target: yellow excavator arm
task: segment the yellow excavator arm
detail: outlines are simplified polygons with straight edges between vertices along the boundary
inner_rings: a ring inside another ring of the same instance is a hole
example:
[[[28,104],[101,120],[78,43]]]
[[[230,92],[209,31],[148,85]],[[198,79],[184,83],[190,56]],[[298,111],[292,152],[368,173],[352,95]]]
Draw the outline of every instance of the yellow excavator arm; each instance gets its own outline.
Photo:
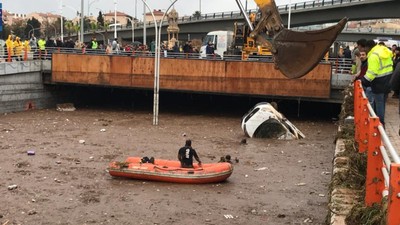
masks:
[[[293,31],[285,28],[274,0],[254,0],[258,7],[261,13],[261,17],[255,28],[253,27],[240,1],[236,1],[251,30],[250,36],[263,45],[268,46],[271,50],[276,68],[280,70],[287,78],[299,78],[304,76],[316,66],[324,56],[341,31],[342,31],[347,22],[347,18],[343,18],[339,23],[333,26],[320,30],[301,32]]]

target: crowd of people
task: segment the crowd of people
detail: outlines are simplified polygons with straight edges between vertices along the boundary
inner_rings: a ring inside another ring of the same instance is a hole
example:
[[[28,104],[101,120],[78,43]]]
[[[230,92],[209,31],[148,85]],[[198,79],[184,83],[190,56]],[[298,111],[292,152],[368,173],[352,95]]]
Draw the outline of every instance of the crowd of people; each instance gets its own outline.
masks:
[[[392,91],[393,93],[392,98],[399,98],[400,82],[400,49],[397,45],[387,46],[382,42],[377,43],[373,40],[360,39],[352,53],[352,58],[354,62],[354,66],[352,72],[354,76],[355,80],[361,80],[364,91],[370,103],[383,126],[385,126],[385,111],[387,98]]]
[[[27,40],[21,40],[21,38],[14,35],[9,35],[8,39],[5,42],[3,49],[4,55],[7,61],[19,61],[31,59],[51,59],[51,54],[55,51],[83,53],[102,54],[115,54],[130,55],[134,54],[143,55],[154,55],[155,51],[155,42],[152,41],[149,47],[138,42],[132,43],[126,42],[121,44],[117,38],[110,40],[105,43],[97,41],[96,37],[92,37],[91,41],[87,43],[80,42],[79,40],[74,40],[70,38],[63,40],[60,38],[55,39],[51,37],[45,38],[43,37],[37,38],[33,35]],[[161,43],[160,50],[164,57],[199,57],[199,48],[193,47],[191,41],[187,41],[185,44],[181,45],[176,41],[173,46],[168,46],[168,44],[164,42]]]

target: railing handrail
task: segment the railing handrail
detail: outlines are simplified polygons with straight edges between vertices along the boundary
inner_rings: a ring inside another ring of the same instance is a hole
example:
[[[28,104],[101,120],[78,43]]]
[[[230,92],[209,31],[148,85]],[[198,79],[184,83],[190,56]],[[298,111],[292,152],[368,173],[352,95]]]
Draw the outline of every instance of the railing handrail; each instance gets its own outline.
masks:
[[[367,152],[367,170],[365,187],[365,203],[368,207],[374,204],[381,204],[382,198],[388,196],[387,219],[386,224],[391,225],[400,224],[400,216],[398,212],[400,209],[400,191],[398,187],[400,183],[400,159],[398,154],[391,142],[383,126],[380,122],[369,102],[363,90],[360,80],[354,81],[354,112],[355,134],[355,140],[358,144],[358,149],[360,153]]]

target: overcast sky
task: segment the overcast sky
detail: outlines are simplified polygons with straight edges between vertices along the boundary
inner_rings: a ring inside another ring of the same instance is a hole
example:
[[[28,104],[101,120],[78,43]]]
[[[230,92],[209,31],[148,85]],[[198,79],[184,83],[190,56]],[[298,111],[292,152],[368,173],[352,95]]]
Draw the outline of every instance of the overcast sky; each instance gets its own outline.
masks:
[[[76,16],[75,10],[80,11],[81,4],[81,0],[4,0],[0,0],[3,5],[2,7],[10,12],[27,14],[32,12],[55,13],[60,14],[61,10],[61,1],[65,6],[63,9],[63,15],[69,19],[70,19]],[[235,11],[239,10],[235,0],[178,0],[175,4],[175,8],[179,14],[179,16],[190,15],[199,10],[201,4],[201,12],[204,13],[220,12]],[[88,11],[88,6],[90,3],[90,13],[97,15],[99,11],[107,12],[114,11],[114,1],[116,1],[116,5],[117,11],[123,12],[134,17],[137,15],[137,18],[141,20],[143,17],[143,4],[142,0],[84,0],[84,14],[87,15]],[[166,10],[171,3],[171,0],[146,0],[151,9],[157,9]],[[253,0],[247,0],[248,9],[255,9],[256,5]],[[289,4],[290,0],[275,0],[277,5],[282,5]],[[311,0],[291,0],[292,4],[299,2],[305,2]],[[246,0],[241,0],[244,7]],[[135,7],[136,3],[137,1],[137,7]]]

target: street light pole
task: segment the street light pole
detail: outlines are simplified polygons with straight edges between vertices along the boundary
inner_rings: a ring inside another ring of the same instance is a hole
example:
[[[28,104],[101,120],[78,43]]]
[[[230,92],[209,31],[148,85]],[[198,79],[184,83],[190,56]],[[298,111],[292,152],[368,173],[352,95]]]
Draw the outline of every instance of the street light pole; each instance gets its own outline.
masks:
[[[27,25],[28,25],[33,28],[32,29],[31,31],[35,29],[34,28],[31,24],[27,23]],[[28,33],[28,38],[30,38],[30,30]]]
[[[143,45],[146,45],[147,40],[145,39],[147,39],[146,35],[147,37],[146,33],[147,29],[146,20],[146,5],[145,1],[147,0],[143,0],[144,5],[142,6],[144,7],[143,10]]]
[[[80,14],[81,18],[80,17],[81,22],[81,26],[80,28],[81,32],[80,37],[81,35],[81,42],[84,43],[84,14],[83,16],[84,8],[84,0],[81,0],[81,10]]]
[[[288,29],[290,29],[291,19],[291,11],[292,5],[291,4],[291,0],[289,0],[289,5],[288,20]]]
[[[55,33],[54,35],[55,39],[57,35],[56,31],[57,33],[56,27],[54,25],[50,24],[48,24],[52,27],[53,27]]]
[[[94,1],[89,2],[87,11],[87,15],[90,16],[90,8],[92,4],[99,1],[100,0],[92,0]]]
[[[134,41],[134,28],[135,22],[134,24],[134,19],[132,20],[131,18],[127,17],[126,18],[131,22],[132,30],[132,44]]]
[[[114,39],[118,38],[117,37],[117,14],[116,7],[117,3],[116,0],[114,0]]]
[[[67,7],[71,9],[72,10],[77,13],[77,16],[81,15],[83,13],[81,13],[75,8],[69,5],[62,5],[62,7]],[[80,35],[77,35],[79,43],[81,40],[82,40]],[[82,25],[81,26],[82,28]]]
[[[61,35],[61,42],[63,42],[64,33],[63,28],[63,4],[62,0],[60,0],[60,11],[61,19],[60,17],[61,25],[60,29]]]

